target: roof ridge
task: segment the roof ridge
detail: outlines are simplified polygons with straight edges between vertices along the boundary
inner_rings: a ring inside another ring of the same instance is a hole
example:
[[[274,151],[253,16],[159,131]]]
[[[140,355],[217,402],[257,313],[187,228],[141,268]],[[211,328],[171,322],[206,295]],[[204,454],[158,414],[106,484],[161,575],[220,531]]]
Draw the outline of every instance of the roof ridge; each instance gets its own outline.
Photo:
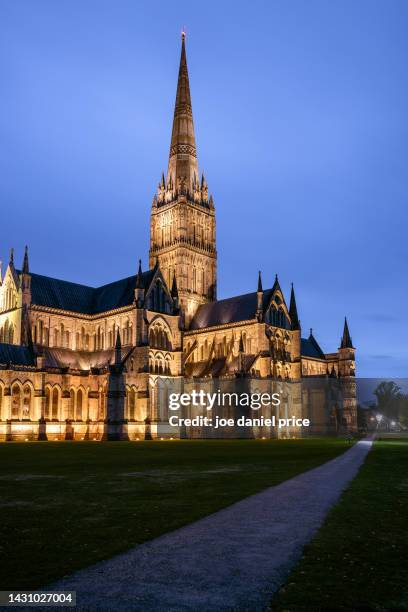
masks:
[[[37,273],[35,272],[30,272],[30,276],[35,277],[39,277],[47,279],[54,281],[60,282],[87,288],[88,289],[92,289],[92,290],[96,289],[96,287],[73,281],[71,281],[59,278],[55,278],[55,277]]]

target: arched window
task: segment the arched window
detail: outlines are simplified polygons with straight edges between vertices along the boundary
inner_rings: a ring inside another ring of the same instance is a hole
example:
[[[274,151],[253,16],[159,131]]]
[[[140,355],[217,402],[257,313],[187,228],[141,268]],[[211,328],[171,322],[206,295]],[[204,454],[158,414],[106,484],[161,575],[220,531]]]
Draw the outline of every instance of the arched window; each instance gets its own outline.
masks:
[[[83,393],[81,389],[80,388],[77,392],[76,402],[75,419],[75,420],[80,421],[83,419]]]
[[[136,397],[136,393],[134,389],[132,388],[128,390],[128,413],[127,418],[130,420],[135,420]]]
[[[48,421],[51,417],[51,392],[49,387],[47,387],[45,391],[45,405],[44,418]]]
[[[11,418],[14,419],[19,419],[20,417],[21,399],[21,390],[19,385],[18,384],[14,384],[12,388],[12,392],[11,413]]]
[[[53,389],[52,396],[52,413],[51,418],[54,420],[58,420],[59,416],[59,393],[57,388],[56,387]]]
[[[124,345],[128,345],[132,343],[132,326],[129,320],[127,320],[123,328],[122,334],[123,340]]]
[[[29,385],[25,385],[23,391],[23,405],[22,418],[25,419],[29,419],[31,415],[31,408],[32,396],[31,389]]]
[[[99,419],[102,420],[106,418],[106,387],[102,387],[100,390],[99,397]]]
[[[59,344],[59,332],[57,328],[55,328],[54,331],[54,343],[53,341],[54,346],[58,346]]]
[[[4,386],[0,385],[0,420],[6,420],[4,419],[3,410],[3,387]]]
[[[69,421],[74,419],[75,411],[75,390],[71,388],[70,393],[69,404],[68,413],[68,417]]]

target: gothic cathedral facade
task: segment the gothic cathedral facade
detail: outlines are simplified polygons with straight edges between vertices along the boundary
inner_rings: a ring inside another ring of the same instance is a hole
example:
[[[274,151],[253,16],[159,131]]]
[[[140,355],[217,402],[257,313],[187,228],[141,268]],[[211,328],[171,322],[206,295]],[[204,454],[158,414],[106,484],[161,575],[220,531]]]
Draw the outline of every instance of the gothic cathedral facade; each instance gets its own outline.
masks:
[[[311,330],[308,338],[302,338],[293,285],[288,306],[277,277],[272,287],[264,290],[260,272],[257,279],[256,291],[217,301],[217,260],[215,206],[204,175],[199,173],[185,45],[183,36],[167,174],[162,174],[151,210],[149,266],[144,272],[140,263],[136,275],[96,288],[51,278],[31,271],[27,247],[21,269],[16,268],[12,251],[4,275],[0,272],[0,440],[127,440],[200,436],[200,431],[168,427],[168,408],[158,392],[162,382],[179,389],[189,384],[233,384],[237,379],[244,380],[249,388],[276,384],[297,390],[286,394],[286,414],[314,415],[315,434],[357,430],[357,415],[355,374],[355,351],[345,319],[339,350],[324,354]],[[253,437],[277,435],[270,430],[253,430]],[[300,435],[293,427],[284,431],[285,436]]]

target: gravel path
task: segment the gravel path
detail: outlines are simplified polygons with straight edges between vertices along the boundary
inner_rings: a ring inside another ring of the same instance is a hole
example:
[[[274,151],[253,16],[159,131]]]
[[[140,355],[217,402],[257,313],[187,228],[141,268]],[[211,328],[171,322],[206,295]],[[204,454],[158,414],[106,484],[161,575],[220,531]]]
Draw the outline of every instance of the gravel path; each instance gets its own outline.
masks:
[[[77,590],[77,610],[83,610],[200,611],[213,610],[264,610],[272,595],[286,578],[290,569],[300,556],[303,547],[312,537],[323,521],[327,512],[356,474],[372,445],[370,440],[359,442],[339,457],[316,468],[245,499],[194,523],[134,548],[125,553],[81,571],[48,587],[54,590]]]

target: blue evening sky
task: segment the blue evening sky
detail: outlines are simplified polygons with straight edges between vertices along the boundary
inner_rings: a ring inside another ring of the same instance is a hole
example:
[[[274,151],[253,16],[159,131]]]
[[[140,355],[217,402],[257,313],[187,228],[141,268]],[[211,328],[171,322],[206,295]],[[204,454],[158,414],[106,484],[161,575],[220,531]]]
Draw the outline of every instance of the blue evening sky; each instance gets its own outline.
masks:
[[[96,286],[135,273],[139,256],[147,266],[150,205],[161,171],[166,169],[179,58],[181,27],[186,25],[188,59],[200,169],[204,169],[217,209],[219,298],[255,290],[258,268],[263,272],[264,287],[271,285],[276,271],[286,294],[294,281],[304,336],[311,326],[324,351],[337,350],[345,313],[357,351],[359,376],[407,376],[408,337],[407,314],[407,289],[408,29],[408,3],[404,0],[286,0],[239,2],[139,2],[132,0],[2,0],[0,7],[0,156],[1,256],[7,264],[9,247],[15,246],[18,265],[28,242],[32,271]]]

